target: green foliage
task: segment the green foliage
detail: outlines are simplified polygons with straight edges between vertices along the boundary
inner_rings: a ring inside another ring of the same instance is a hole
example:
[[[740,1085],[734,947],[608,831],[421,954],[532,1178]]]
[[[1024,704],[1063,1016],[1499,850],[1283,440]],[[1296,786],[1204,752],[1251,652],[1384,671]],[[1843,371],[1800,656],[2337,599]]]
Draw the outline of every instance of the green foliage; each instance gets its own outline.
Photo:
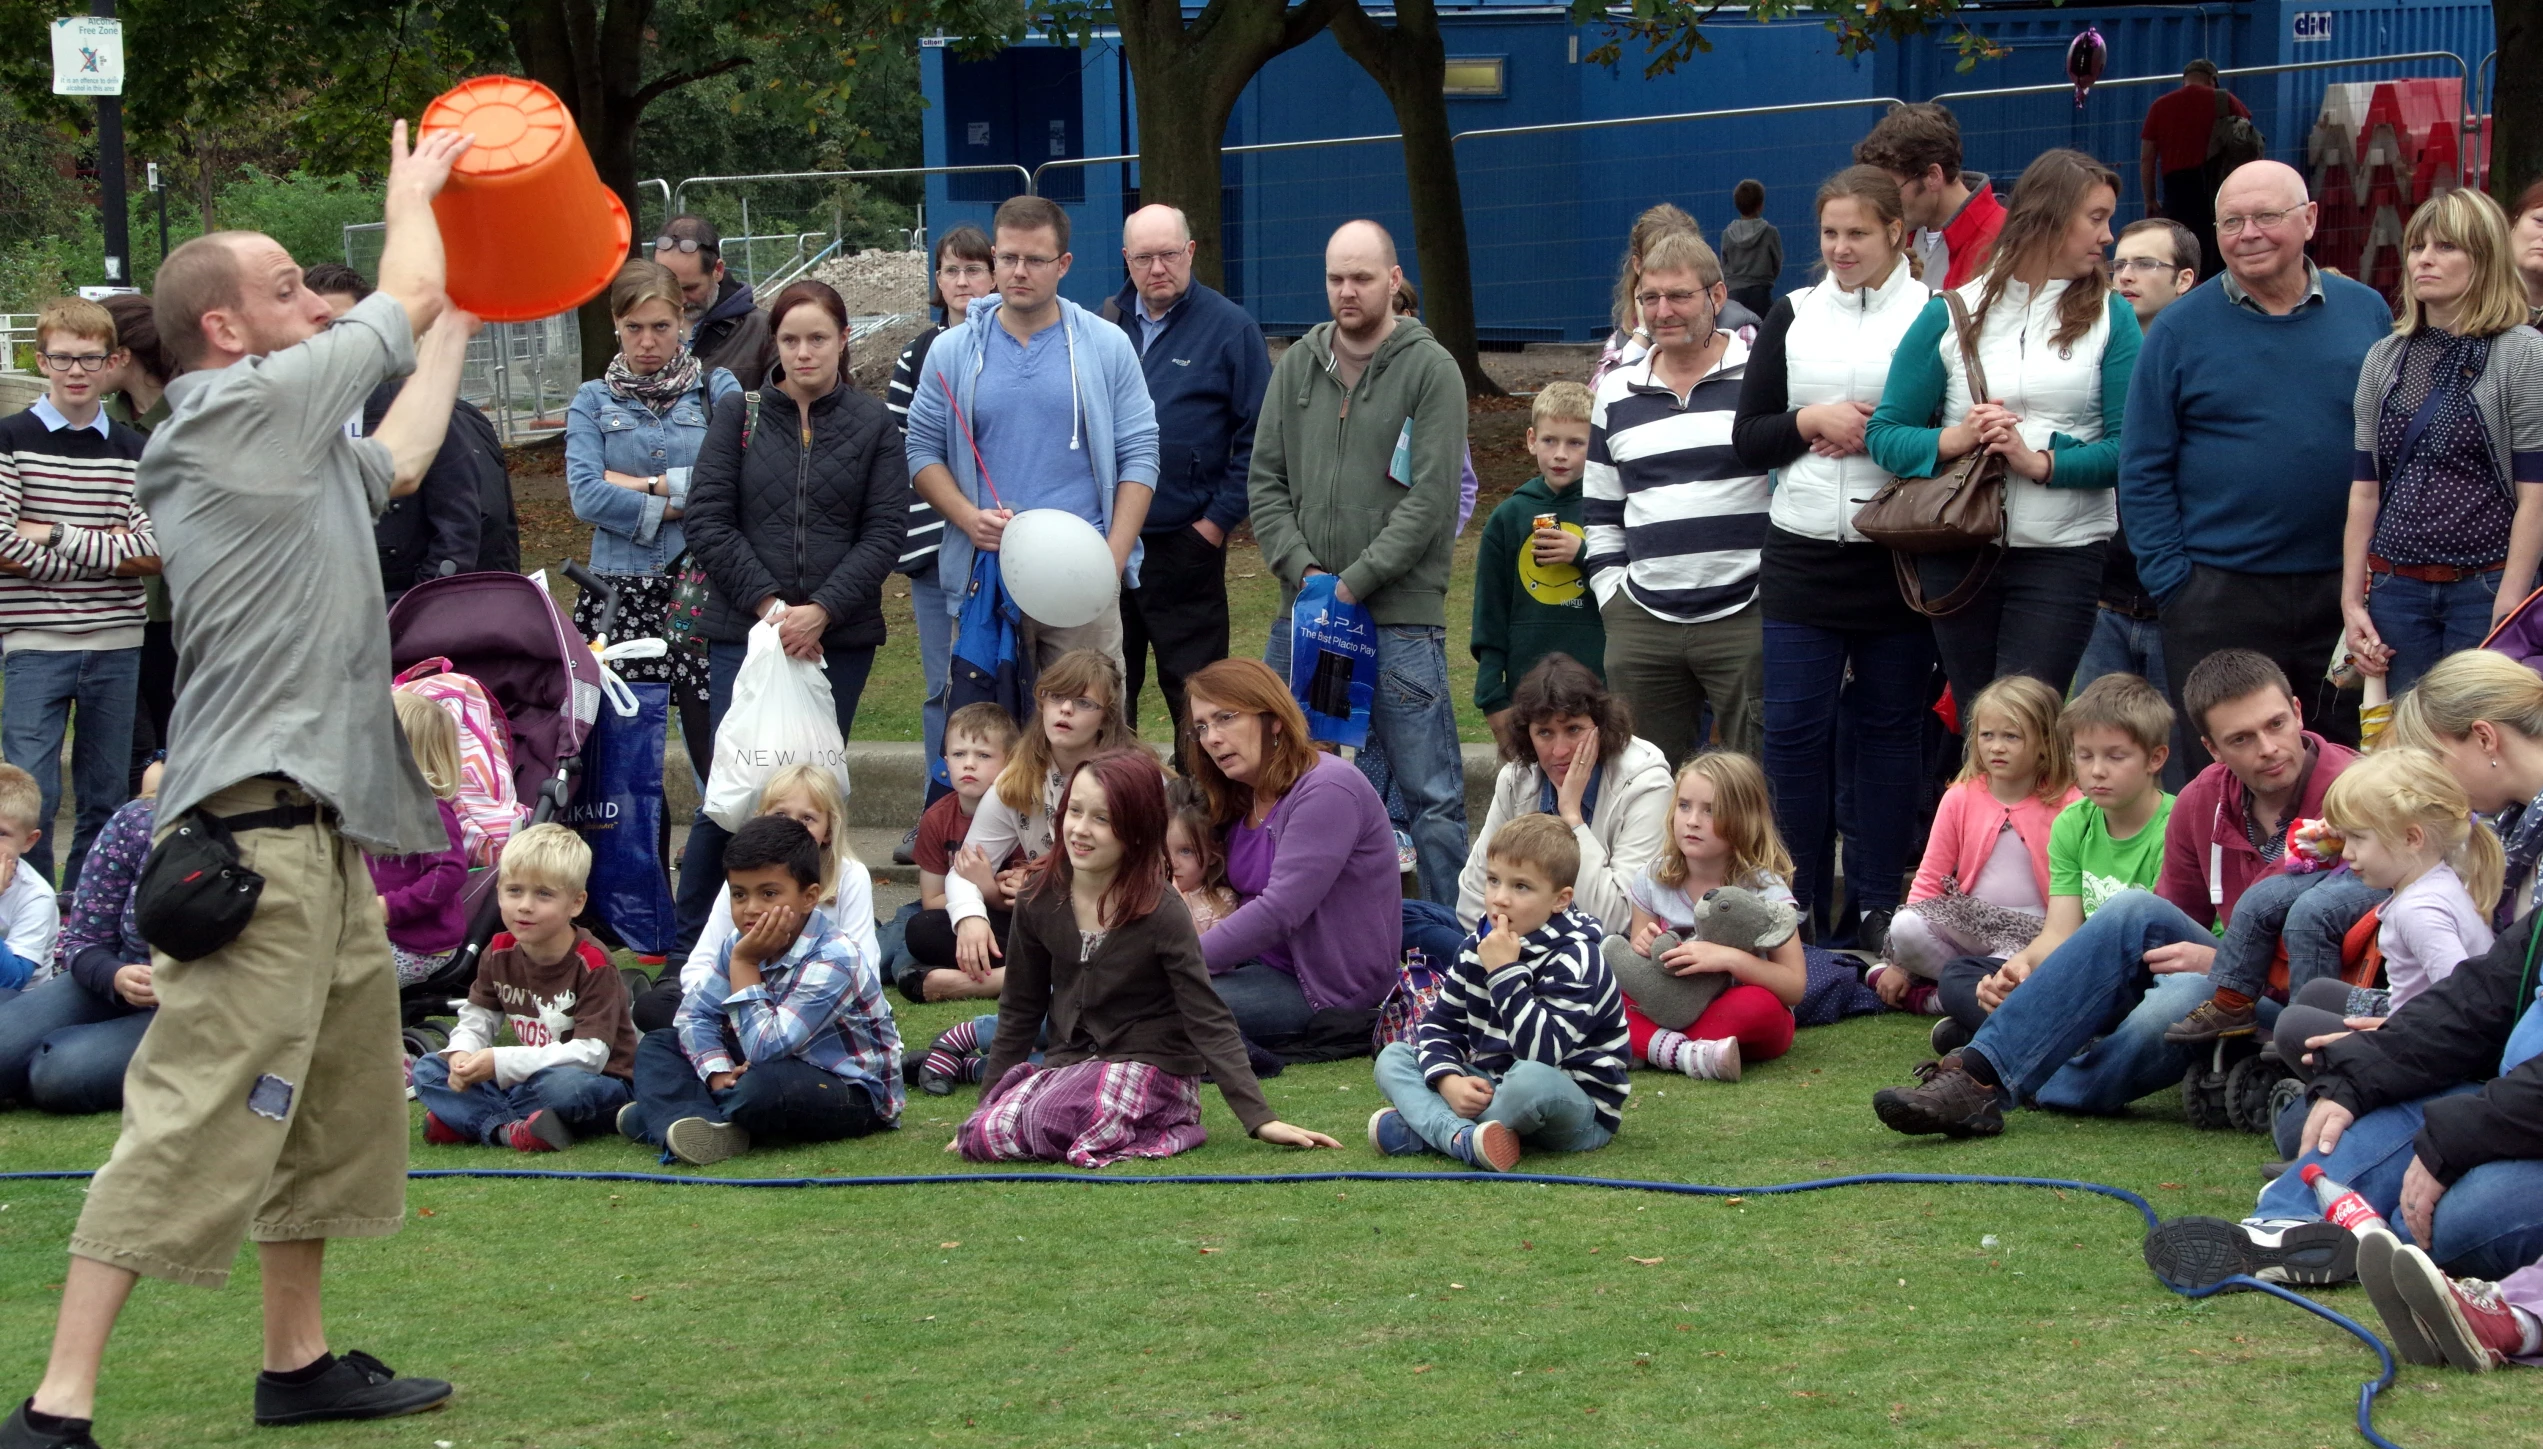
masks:
[[[1728,0],[1632,0],[1628,6],[1613,7],[1604,0],[1571,0],[1575,23],[1600,25],[1608,39],[1583,57],[1587,63],[1612,66],[1619,62],[1626,41],[1640,42],[1645,56],[1644,75],[1648,78],[1671,73],[1711,45],[1702,28],[1722,12]],[[1824,27],[1837,37],[1840,56],[1853,56],[1921,33],[1958,12],[1964,0],[1754,0],[1737,12],[1748,20],[1765,21],[1808,15],[1821,15]],[[2009,50],[1962,26],[1951,39],[1960,56],[1956,69],[1966,73],[1980,60],[2009,55]]]
[[[273,237],[303,264],[344,257],[344,227],[378,222],[383,212],[383,188],[377,183],[297,172],[287,176],[270,176],[250,166],[243,177],[221,191],[220,220],[222,226],[260,231]]]

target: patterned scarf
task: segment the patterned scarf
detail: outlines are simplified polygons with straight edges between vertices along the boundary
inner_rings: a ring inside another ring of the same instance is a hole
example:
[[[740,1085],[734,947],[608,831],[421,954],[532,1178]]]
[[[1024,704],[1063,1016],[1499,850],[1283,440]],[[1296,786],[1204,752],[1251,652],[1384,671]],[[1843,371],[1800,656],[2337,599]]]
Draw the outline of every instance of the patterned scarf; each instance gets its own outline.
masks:
[[[2543,858],[2543,795],[2522,806],[2513,806],[2501,812],[2494,823],[2502,840],[2506,866],[2503,877],[2507,885],[2494,913],[2494,926],[2502,931],[2515,919],[2515,889]],[[2531,893],[2538,901],[2543,901],[2543,878],[2538,879]]]
[[[675,402],[700,384],[702,368],[696,356],[684,346],[657,371],[649,375],[636,373],[629,365],[623,352],[612,357],[604,374],[604,381],[615,396],[643,403],[657,415],[665,414]]]

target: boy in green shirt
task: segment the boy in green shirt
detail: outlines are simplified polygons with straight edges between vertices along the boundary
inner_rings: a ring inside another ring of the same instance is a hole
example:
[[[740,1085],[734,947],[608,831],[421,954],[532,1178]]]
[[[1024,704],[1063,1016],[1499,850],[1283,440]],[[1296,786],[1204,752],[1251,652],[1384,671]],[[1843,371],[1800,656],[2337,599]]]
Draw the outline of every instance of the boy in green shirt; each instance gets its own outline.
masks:
[[[1578,561],[1584,549],[1580,485],[1589,444],[1593,399],[1587,387],[1566,381],[1549,384],[1535,397],[1527,444],[1541,471],[1493,510],[1479,542],[1471,650],[1479,665],[1474,700],[1498,733],[1517,682],[1545,655],[1563,652],[1603,674],[1603,623]]]
[[[2167,757],[2174,712],[2158,690],[2138,676],[2114,672],[2095,680],[2060,712],[2059,729],[2072,754],[2081,798],[2066,807],[2052,824],[2049,847],[2050,886],[2045,925],[2032,943],[2007,960],[1969,956],[1945,963],[1938,991],[1947,1015],[1935,1025],[1931,1039],[1938,1056],[1967,1044],[1987,1016],[2100,906],[2124,890],[2153,888],[2159,878],[2172,799],[2159,784]]]

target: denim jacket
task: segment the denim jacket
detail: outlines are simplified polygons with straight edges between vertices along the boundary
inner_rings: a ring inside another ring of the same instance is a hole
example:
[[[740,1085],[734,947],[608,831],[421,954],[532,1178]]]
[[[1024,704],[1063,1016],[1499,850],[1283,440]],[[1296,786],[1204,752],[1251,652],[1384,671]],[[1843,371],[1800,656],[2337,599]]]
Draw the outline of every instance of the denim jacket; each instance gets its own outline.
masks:
[[[590,567],[600,574],[660,574],[686,547],[680,523],[663,521],[670,506],[685,509],[691,469],[705,435],[713,404],[741,390],[730,372],[720,368],[708,371],[701,387],[683,396],[661,417],[644,404],[616,396],[601,379],[582,383],[569,407],[566,434],[566,472],[574,515],[595,527]],[[668,497],[650,496],[606,482],[603,472],[665,476]]]

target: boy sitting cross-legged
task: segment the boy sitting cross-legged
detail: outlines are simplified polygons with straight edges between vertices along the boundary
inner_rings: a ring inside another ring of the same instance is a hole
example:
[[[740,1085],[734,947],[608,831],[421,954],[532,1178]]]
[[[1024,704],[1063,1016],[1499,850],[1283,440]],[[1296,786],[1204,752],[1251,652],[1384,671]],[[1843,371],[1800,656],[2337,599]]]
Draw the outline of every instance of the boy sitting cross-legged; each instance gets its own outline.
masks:
[[[686,994],[673,1027],[647,1034],[637,1046],[636,1100],[618,1115],[625,1136],[664,1147],[673,1160],[706,1166],[748,1150],[754,1135],[804,1142],[837,1141],[897,1125],[903,1101],[899,1040],[872,956],[819,908],[823,881],[819,846],[800,822],[770,814],[749,820],[732,838],[723,859],[738,934],[707,978]]]
[[[1370,1119],[1370,1143],[1387,1156],[1406,1156],[1435,1151],[1492,1171],[1511,1171],[1525,1147],[1547,1151],[1593,1151],[1612,1141],[1629,1088],[1626,1027],[1620,990],[1600,953],[1600,924],[1571,906],[1579,853],[1572,831],[1555,815],[1537,814],[1514,819],[1495,834],[1488,849],[1483,934],[1468,941],[1411,1043],[1390,1043],[1376,1061],[1376,1080],[1391,1104]]]
[[[630,1099],[636,1039],[625,983],[603,946],[573,923],[584,905],[592,851],[578,833],[553,823],[531,827],[512,838],[499,864],[498,889],[505,930],[490,942],[446,1050],[416,1060],[412,1080],[426,1111],[423,1127],[426,1143],[506,1145],[527,1153],[568,1147],[576,1134],[604,1128]],[[495,1046],[498,1032],[508,1020],[516,1046]]]
[[[920,914],[912,920],[904,937],[909,960],[897,983],[906,997],[914,1002],[976,998],[996,999],[1003,985],[1003,968],[995,967],[976,981],[957,967],[953,924],[947,910],[946,878],[956,870],[975,813],[1003,771],[1020,735],[1016,723],[999,705],[982,700],[955,710],[944,726],[944,763],[951,792],[932,803],[921,816],[912,854],[919,871]],[[992,906],[991,925],[998,941],[1005,940],[1011,914]],[[1001,861],[996,868],[1004,870],[1012,861]]]

